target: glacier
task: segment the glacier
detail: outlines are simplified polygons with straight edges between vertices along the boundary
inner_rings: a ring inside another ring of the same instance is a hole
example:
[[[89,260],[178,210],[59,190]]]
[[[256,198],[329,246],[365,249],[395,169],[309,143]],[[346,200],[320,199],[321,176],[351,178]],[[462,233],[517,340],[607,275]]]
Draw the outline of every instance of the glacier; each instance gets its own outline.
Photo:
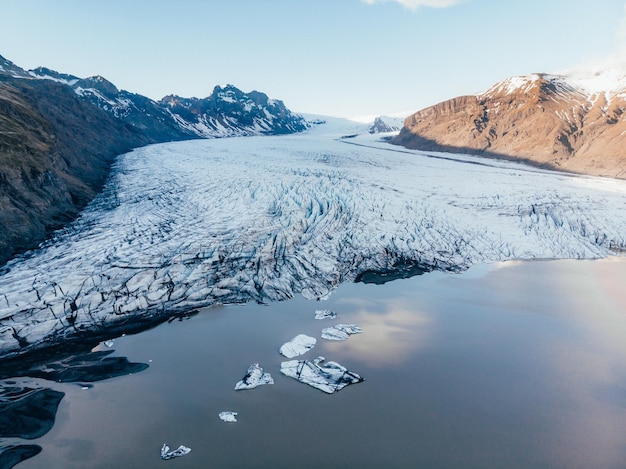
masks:
[[[327,297],[341,282],[400,276],[436,270],[459,272],[477,263],[519,259],[570,258],[600,258],[622,251],[626,244],[626,182],[547,171],[518,164],[462,155],[427,153],[390,146],[376,134],[345,135],[338,126],[328,122],[298,135],[200,140],[147,146],[120,156],[103,193],[85,210],[77,221],[36,250],[12,261],[0,269],[0,356],[7,357],[61,343],[107,338],[209,305],[283,300],[299,293],[314,300]]]

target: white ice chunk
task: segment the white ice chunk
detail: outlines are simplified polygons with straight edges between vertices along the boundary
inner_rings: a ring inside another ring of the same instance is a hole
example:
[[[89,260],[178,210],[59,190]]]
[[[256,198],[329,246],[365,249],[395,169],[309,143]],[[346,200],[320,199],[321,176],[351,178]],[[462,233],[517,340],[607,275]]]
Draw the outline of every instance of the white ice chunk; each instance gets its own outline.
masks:
[[[164,460],[168,460],[177,457],[183,456],[189,453],[192,449],[181,444],[176,450],[170,451],[170,447],[165,443],[161,449],[161,458]]]
[[[290,341],[282,345],[279,350],[280,353],[287,358],[292,358],[297,357],[302,355],[314,347],[317,342],[315,338],[303,334],[299,334]]]
[[[355,334],[362,333],[362,329],[354,324],[338,324],[328,328],[323,329],[321,334],[322,338],[327,340],[342,341],[347,340],[350,335]]]
[[[349,371],[343,366],[336,362],[330,361],[324,365],[320,364],[326,359],[323,357],[319,357],[312,361],[300,360],[294,360],[281,363],[281,373],[330,394],[340,390],[347,385],[361,382],[365,380],[357,374]]]
[[[236,384],[235,389],[236,390],[252,389],[260,385],[269,384],[274,384],[274,381],[270,373],[264,373],[262,368],[260,367],[258,363],[253,363],[248,369],[247,374],[243,378],[243,379]]]
[[[236,417],[238,414],[237,412],[229,411],[224,411],[219,413],[219,418],[225,422],[233,423],[237,421]]]
[[[330,310],[316,310],[315,313],[315,319],[319,320],[328,319],[334,319],[338,316],[337,315],[336,313]]]

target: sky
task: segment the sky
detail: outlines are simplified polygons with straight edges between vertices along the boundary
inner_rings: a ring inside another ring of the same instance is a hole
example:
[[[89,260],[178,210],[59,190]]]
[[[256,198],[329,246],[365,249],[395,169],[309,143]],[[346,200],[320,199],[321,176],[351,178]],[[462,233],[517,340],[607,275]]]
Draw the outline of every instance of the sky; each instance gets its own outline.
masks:
[[[0,54],[26,70],[41,66],[82,77],[102,75],[120,88],[158,100],[169,94],[201,98],[210,95],[215,85],[233,84],[244,91],[258,90],[283,101],[292,111],[344,117],[407,114],[456,96],[477,93],[510,76],[541,72],[553,73],[609,57],[626,59],[626,1],[620,0],[170,0],[1,0]]]

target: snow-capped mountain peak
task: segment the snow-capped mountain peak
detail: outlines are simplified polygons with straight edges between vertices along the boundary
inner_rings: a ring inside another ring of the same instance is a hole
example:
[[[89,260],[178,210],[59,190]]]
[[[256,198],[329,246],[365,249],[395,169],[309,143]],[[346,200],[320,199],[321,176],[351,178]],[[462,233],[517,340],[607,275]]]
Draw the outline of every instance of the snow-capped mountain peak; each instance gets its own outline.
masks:
[[[36,79],[44,79],[54,81],[68,85],[72,86],[78,82],[81,79],[72,75],[60,73],[45,67],[38,67],[27,72],[32,77]]]
[[[538,95],[544,92],[555,93],[560,95],[572,93],[583,93],[568,82],[565,76],[542,73],[534,73],[527,75],[510,77],[495,84],[484,92],[478,94],[477,96],[481,98],[511,95],[516,93],[520,93],[528,95]]]
[[[173,95],[168,95],[158,102],[141,95],[118,89],[113,83],[100,75],[82,78],[41,67],[26,71],[0,55],[0,76],[7,76],[24,79],[53,81],[71,87],[76,95],[135,128],[141,133],[148,134],[156,141],[164,141],[185,139],[278,134],[283,134],[302,131],[309,127],[302,116],[293,114],[285,106],[282,101],[268,98],[266,94],[256,91],[244,92],[233,85],[216,86],[207,98],[184,98]]]
[[[28,76],[26,71],[9,60],[0,55],[0,74],[8,75],[13,77],[20,78],[24,78]]]
[[[407,120],[395,143],[423,150],[448,151],[479,154],[501,158],[517,158],[540,165],[565,170],[617,177],[625,177],[626,153],[624,142],[626,131],[626,66],[613,65],[591,70],[578,70],[560,74],[536,73],[508,78],[497,83],[482,93],[454,98],[414,113]]]
[[[578,88],[585,91],[589,94],[596,94],[603,93],[610,97],[626,94],[626,62],[621,64],[615,64],[604,66],[598,66],[586,68],[582,68],[565,72],[564,76],[567,81]]]

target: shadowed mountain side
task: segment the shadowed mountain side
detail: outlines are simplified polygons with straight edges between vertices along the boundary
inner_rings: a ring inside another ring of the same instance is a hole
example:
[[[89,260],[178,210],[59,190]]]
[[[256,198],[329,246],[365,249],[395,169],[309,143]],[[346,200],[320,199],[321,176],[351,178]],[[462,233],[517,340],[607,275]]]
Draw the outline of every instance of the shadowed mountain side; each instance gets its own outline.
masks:
[[[309,126],[302,116],[292,114],[282,102],[257,91],[245,93],[233,86],[216,87],[210,96],[205,99],[169,97],[158,103],[142,95],[120,90],[112,83],[100,76],[80,78],[41,67],[27,72],[0,55],[0,266],[16,255],[34,248],[52,232],[74,219],[101,189],[115,157],[130,150],[147,144],[203,138],[283,134],[303,131]]]
[[[409,149],[424,151],[473,155],[499,160],[521,163],[541,169],[558,170],[564,170],[555,165],[517,156],[469,147],[446,145],[442,145],[435,140],[422,137],[406,131],[406,129],[402,129],[399,135],[393,138],[392,143],[403,146]],[[430,157],[438,157],[434,155],[427,155]],[[571,171],[573,174],[577,171]]]
[[[51,232],[74,218],[101,189],[108,175],[110,166],[116,155],[126,152],[132,148],[153,142],[149,138],[79,98],[70,88],[62,84],[46,80],[23,80],[0,75],[0,224],[3,228],[0,232],[0,264],[16,254],[34,248]]]

